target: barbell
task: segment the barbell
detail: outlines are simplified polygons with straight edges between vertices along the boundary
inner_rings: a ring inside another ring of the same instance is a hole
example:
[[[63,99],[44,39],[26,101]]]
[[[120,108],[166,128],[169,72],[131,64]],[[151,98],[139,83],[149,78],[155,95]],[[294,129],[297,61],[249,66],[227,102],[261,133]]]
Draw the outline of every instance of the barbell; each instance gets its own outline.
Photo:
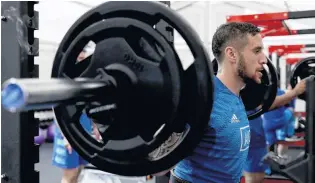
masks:
[[[106,2],[90,10],[77,20],[67,32],[60,44],[53,63],[52,78],[48,80],[36,79],[10,79],[3,84],[2,95],[2,106],[12,112],[28,110],[40,110],[53,107],[57,122],[62,132],[74,149],[86,160],[101,170],[111,173],[127,176],[140,176],[157,173],[173,166],[182,159],[190,155],[200,141],[209,122],[213,101],[213,82],[214,72],[211,61],[203,44],[196,32],[184,19],[173,10],[157,2]],[[277,81],[274,67],[269,61],[262,78],[261,86],[250,82],[241,93],[247,110],[255,110],[255,114],[250,117],[256,117],[268,109],[274,100]],[[194,58],[191,64],[186,68],[175,49],[154,26],[160,21],[164,21],[176,30],[183,38],[191,51]],[[79,120],[81,113],[86,113],[98,126],[102,138],[102,142],[97,141],[81,127]],[[96,45],[94,53],[83,61],[76,62],[77,56],[89,41],[93,41]]]

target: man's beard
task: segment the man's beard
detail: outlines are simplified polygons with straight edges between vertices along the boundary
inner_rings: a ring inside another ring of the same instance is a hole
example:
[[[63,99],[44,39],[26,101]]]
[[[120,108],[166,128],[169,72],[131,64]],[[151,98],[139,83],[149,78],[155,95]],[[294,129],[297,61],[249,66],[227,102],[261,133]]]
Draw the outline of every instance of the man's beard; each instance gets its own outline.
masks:
[[[249,82],[251,79],[247,76],[245,72],[246,70],[245,58],[244,57],[241,53],[240,55],[240,59],[238,63],[237,70],[238,76],[242,79],[245,84]]]

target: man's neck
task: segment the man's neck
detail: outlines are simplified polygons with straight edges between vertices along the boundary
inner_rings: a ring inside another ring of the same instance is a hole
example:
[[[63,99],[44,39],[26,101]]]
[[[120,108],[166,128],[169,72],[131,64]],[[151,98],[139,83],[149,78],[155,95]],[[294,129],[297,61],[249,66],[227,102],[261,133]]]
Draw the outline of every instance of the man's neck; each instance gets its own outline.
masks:
[[[240,95],[240,91],[245,85],[241,78],[237,75],[236,75],[232,72],[222,70],[221,72],[217,74],[217,76],[226,87],[233,93],[238,96]]]

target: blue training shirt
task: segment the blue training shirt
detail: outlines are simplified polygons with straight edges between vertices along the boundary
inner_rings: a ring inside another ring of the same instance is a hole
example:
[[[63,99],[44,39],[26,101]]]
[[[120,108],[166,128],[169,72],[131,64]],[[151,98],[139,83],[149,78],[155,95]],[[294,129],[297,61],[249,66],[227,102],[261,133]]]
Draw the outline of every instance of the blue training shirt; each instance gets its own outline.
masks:
[[[86,114],[87,113],[82,113],[82,115],[80,117],[80,123],[84,129],[85,129],[87,133],[91,133],[92,131],[92,122],[88,117]],[[61,138],[64,136],[62,135],[60,130],[58,126],[56,129],[55,127],[55,136]]]
[[[292,100],[291,101],[289,104],[289,107],[293,108],[294,110],[295,106],[296,99],[295,98]]]
[[[231,92],[217,77],[214,77],[214,101],[209,123],[207,129],[203,138],[194,151],[192,155],[186,158],[177,164],[174,171],[175,175],[187,181],[195,183],[239,183],[242,175],[243,168],[247,158],[250,141],[250,131],[249,124],[244,105],[240,97]]]
[[[260,116],[256,118],[249,121],[250,130],[251,136],[250,143],[250,147],[261,147],[265,148],[266,147],[266,143],[264,131],[263,126],[263,121],[262,116]]]

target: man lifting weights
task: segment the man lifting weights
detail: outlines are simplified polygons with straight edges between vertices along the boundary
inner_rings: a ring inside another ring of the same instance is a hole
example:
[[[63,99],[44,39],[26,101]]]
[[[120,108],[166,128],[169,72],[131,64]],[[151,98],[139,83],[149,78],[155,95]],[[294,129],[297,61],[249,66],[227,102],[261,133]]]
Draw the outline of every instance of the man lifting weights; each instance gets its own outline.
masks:
[[[242,175],[243,168],[247,158],[250,139],[250,129],[244,105],[240,97],[240,91],[245,85],[246,81],[250,79],[260,83],[261,81],[263,66],[267,61],[263,51],[263,47],[261,35],[259,34],[260,30],[254,25],[247,23],[228,23],[220,26],[214,34],[212,42],[212,49],[219,65],[218,75],[214,77],[214,102],[209,124],[204,137],[195,150],[192,155],[178,163],[174,170],[171,178],[173,182],[181,182],[177,180],[180,179],[189,182],[197,182],[234,183],[239,182]]]
[[[208,127],[203,138],[192,154],[177,164],[172,172],[171,178],[171,182],[196,182],[200,183],[204,182],[211,183],[235,183],[239,182],[247,159],[248,151],[250,144],[250,129],[244,105],[240,97],[240,91],[245,85],[248,80],[253,80],[258,83],[261,83],[263,65],[267,62],[265,54],[263,52],[263,46],[262,39],[259,28],[249,23],[238,23],[234,22],[221,25],[214,34],[212,42],[212,49],[219,65],[218,75],[214,77],[214,100],[213,107]],[[287,95],[274,101],[273,107],[285,104],[305,90],[305,82],[300,82],[296,89]]]

